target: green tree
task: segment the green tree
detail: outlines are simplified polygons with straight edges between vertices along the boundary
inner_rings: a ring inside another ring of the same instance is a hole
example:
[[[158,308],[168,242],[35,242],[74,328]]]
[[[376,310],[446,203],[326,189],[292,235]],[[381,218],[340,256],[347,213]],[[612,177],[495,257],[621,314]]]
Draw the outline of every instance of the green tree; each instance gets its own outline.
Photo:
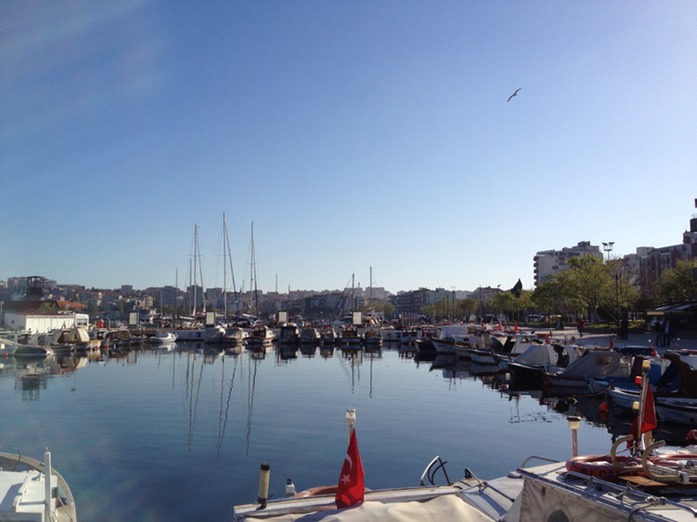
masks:
[[[473,314],[476,314],[479,308],[479,301],[475,299],[471,298],[466,298],[456,301],[456,314],[466,320]]]
[[[563,280],[562,282],[559,274],[555,274],[547,279],[536,287],[530,298],[530,300],[537,309],[549,315],[557,313],[564,303],[564,297],[562,289]]]
[[[683,261],[678,261],[675,268],[664,270],[659,276],[656,287],[656,295],[660,303],[680,303],[689,302],[697,300],[697,282],[693,279],[691,262]]]

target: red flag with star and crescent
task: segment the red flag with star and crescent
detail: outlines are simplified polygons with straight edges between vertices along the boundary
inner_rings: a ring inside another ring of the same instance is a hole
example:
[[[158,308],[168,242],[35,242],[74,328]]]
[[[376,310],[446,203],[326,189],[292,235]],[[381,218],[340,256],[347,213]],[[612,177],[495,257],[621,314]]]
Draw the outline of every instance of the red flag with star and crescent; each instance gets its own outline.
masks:
[[[354,428],[351,433],[347,451],[340,475],[335,498],[336,504],[338,508],[345,508],[363,502],[365,489],[364,482],[364,472],[358,449],[356,433]]]

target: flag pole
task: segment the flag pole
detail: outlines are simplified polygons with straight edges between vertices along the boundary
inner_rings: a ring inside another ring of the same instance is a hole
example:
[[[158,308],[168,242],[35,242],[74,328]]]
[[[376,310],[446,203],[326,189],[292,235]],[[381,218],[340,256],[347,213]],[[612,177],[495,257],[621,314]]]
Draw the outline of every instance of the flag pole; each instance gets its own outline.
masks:
[[[355,421],[356,423],[356,412],[355,408],[346,408],[345,418],[348,428],[348,439],[350,443],[352,431],[353,432]]]
[[[637,433],[634,434],[636,438],[636,446],[640,451],[644,451],[651,441],[651,432],[647,432],[646,441],[642,432],[644,423],[646,407],[647,392],[647,388],[650,384],[647,375],[650,368],[650,361],[644,360],[642,363],[642,368],[640,400],[637,427]]]

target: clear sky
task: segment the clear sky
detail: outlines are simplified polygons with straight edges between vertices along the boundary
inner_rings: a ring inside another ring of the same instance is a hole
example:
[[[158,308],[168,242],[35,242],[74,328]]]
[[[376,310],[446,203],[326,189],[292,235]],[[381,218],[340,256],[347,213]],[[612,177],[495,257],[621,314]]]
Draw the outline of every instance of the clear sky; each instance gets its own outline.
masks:
[[[89,2],[0,2],[0,277],[42,275],[62,283],[102,288],[186,285],[194,249],[194,228],[197,224],[204,286],[224,286],[223,216],[225,212],[237,288],[250,286],[252,223],[258,289],[268,291],[340,289],[352,280],[364,287],[377,286],[394,292],[422,287],[471,290],[482,284],[510,289],[520,277],[525,288],[533,288],[533,257],[537,251],[614,240],[614,256],[634,253],[637,247],[677,245],[697,209],[697,1],[546,1],[284,0],[179,2],[110,0]]]

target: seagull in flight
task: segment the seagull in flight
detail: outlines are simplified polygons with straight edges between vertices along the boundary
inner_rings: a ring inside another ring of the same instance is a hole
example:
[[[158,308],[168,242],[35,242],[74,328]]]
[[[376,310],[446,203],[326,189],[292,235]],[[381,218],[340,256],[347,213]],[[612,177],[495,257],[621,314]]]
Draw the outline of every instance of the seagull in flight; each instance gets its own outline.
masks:
[[[510,95],[507,101],[507,102],[511,102],[510,101],[513,97],[517,96],[518,92],[522,89],[520,88],[519,88],[515,90],[515,92],[511,95]]]

